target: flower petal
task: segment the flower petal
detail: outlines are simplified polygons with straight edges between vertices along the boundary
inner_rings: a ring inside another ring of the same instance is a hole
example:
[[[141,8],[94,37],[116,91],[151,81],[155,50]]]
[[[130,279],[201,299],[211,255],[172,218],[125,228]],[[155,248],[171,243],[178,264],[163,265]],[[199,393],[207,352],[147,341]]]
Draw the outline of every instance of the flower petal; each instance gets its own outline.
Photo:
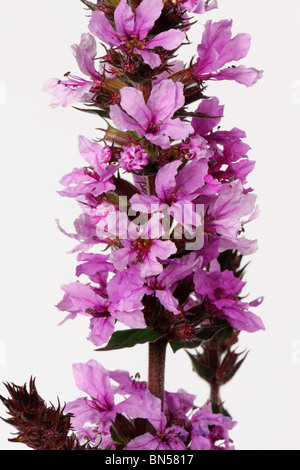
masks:
[[[163,8],[163,4],[162,0],[143,0],[140,4],[136,9],[135,35],[139,40],[143,40],[147,35],[154,25],[155,22],[159,17]]]
[[[114,13],[114,19],[117,30],[120,35],[126,38],[132,36],[134,33],[134,15],[131,8],[126,2],[126,0],[121,0]]]
[[[89,25],[89,29],[92,34],[111,46],[117,46],[121,43],[119,36],[115,31],[107,18],[103,12],[99,11],[93,11],[91,17]]]

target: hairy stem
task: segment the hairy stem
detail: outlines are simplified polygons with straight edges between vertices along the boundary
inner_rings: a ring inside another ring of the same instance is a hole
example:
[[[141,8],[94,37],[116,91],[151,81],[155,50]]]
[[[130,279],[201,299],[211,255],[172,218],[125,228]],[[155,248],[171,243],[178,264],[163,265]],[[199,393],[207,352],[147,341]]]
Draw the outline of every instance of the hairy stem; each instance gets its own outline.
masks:
[[[163,338],[149,344],[149,352],[148,375],[148,388],[151,393],[162,401],[162,410],[164,403],[164,393],[165,371],[165,367],[166,351],[167,341]]]

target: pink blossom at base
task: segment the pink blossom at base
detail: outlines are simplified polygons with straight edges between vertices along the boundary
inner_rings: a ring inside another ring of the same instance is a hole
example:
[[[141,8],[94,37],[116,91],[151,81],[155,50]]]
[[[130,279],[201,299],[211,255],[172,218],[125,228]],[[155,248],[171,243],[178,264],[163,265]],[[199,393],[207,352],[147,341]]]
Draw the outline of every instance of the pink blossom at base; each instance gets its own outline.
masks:
[[[237,424],[228,417],[213,413],[210,405],[205,405],[201,408],[195,405],[195,396],[189,394],[181,388],[177,393],[165,391],[165,407],[163,413],[160,400],[149,392],[146,382],[140,382],[130,376],[128,372],[120,370],[108,371],[93,359],[84,364],[74,364],[73,371],[77,387],[88,395],[68,403],[65,410],[73,415],[71,419],[72,426],[78,438],[83,442],[88,438],[102,449],[110,448],[115,450],[115,444],[112,432],[112,426],[116,421],[117,415],[132,421],[138,418],[148,420],[153,427],[151,432],[142,433],[136,430],[136,437],[128,437],[125,430],[123,450],[232,450],[228,432]]]
[[[77,430],[79,438],[84,442],[88,438],[97,444],[101,444],[104,448],[109,445],[115,447],[114,443],[110,435],[110,427],[116,416],[116,412],[114,408],[114,395],[112,389],[108,372],[95,360],[91,360],[85,364],[74,364],[73,369],[74,377],[77,387],[88,395],[91,398],[84,397],[68,403],[66,407],[66,412],[73,414],[72,421],[73,428]]]
[[[228,431],[232,429],[237,424],[228,417],[218,414],[213,413],[211,405],[204,405],[201,410],[197,411],[191,419],[192,425],[192,433],[191,450],[234,450],[229,437]]]

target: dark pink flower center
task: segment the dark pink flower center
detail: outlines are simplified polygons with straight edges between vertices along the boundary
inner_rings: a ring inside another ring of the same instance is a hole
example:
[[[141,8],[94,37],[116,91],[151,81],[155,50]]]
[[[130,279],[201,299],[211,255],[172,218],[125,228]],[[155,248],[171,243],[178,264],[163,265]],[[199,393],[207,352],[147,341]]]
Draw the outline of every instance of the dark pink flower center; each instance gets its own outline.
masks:
[[[137,254],[135,261],[136,262],[144,262],[144,261],[148,254],[151,248],[153,243],[153,239],[143,239],[139,238],[131,243],[131,248],[134,252],[135,250]]]
[[[155,134],[159,132],[161,125],[161,121],[160,123],[156,123],[150,122],[148,127],[146,131],[146,133],[151,134]]]

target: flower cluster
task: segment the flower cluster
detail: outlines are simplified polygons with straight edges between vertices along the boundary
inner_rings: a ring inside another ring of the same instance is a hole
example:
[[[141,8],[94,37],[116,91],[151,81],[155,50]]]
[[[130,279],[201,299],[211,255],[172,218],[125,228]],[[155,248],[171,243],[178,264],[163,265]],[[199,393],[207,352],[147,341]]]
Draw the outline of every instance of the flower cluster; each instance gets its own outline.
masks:
[[[84,111],[103,117],[108,125],[102,136],[92,141],[79,135],[79,151],[86,163],[82,168],[75,168],[61,179],[61,196],[76,198],[82,213],[74,223],[75,233],[69,234],[59,226],[61,231],[79,242],[73,251],[78,251],[77,281],[62,286],[65,295],[56,307],[67,314],[66,319],[74,319],[79,313],[89,319],[88,341],[107,350],[163,339],[174,349],[201,347],[204,341],[217,340],[225,328],[229,338],[235,338],[239,331],[255,332],[264,329],[263,321],[252,311],[262,300],[246,302],[242,292],[245,285],[241,278],[243,273],[234,262],[240,256],[252,254],[257,248],[257,242],[244,237],[245,225],[258,216],[256,198],[246,179],[255,166],[246,153],[251,149],[245,142],[245,133],[237,128],[222,131],[219,126],[225,111],[218,99],[204,94],[210,80],[233,80],[247,86],[253,85],[263,74],[258,70],[232,64],[247,56],[251,38],[246,34],[232,35],[232,21],[206,22],[197,57],[187,64],[174,59],[178,48],[188,43],[188,34],[194,23],[191,14],[202,14],[217,7],[217,1],[191,0],[186,1],[160,0],[102,0],[95,4],[84,1],[91,11],[88,33],[83,34],[80,44],[72,47],[80,70],[86,79],[68,73],[64,80],[52,79],[43,88],[53,95],[52,106],[81,103]],[[76,384],[91,398],[80,398],[66,407],[73,415],[72,424],[80,441],[86,439],[103,448],[122,449],[231,449],[228,431],[235,425],[230,419],[212,409],[211,404],[220,406],[218,395],[214,394],[214,403],[197,408],[192,397],[182,390],[175,394],[165,392],[163,400],[149,392],[147,383],[135,382],[123,371],[108,372],[95,361],[74,366]],[[224,347],[232,361],[226,369],[227,377],[234,375],[237,355],[233,356],[229,349],[234,340],[229,339]],[[97,47],[98,40],[105,46],[106,54],[99,58]],[[118,322],[128,327],[120,333],[117,328]],[[126,398],[117,403],[114,397],[116,393]],[[111,385],[111,379],[118,383],[118,387]],[[192,110],[187,106],[196,104]]]
[[[206,405],[201,408],[194,405],[195,397],[180,389],[177,393],[165,392],[164,412],[160,400],[151,394],[147,388],[147,383],[130,377],[129,373],[121,370],[109,372],[96,361],[91,360],[85,364],[75,364],[73,368],[75,381],[79,389],[88,395],[67,404],[67,411],[74,416],[71,420],[72,425],[77,431],[80,439],[86,440],[103,449],[130,450],[229,450],[233,448],[229,438],[228,431],[232,429],[236,423],[219,413],[213,413],[210,405]]]

